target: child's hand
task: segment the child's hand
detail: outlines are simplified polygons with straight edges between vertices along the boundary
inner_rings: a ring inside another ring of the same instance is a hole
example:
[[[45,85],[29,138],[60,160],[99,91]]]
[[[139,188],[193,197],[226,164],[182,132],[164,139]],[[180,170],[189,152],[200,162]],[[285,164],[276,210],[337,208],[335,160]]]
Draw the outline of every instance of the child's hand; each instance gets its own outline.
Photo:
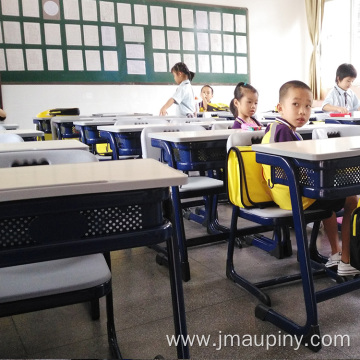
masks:
[[[160,110],[160,111],[159,115],[162,116],[166,116],[167,114],[167,110],[166,112],[167,108],[162,107]]]
[[[346,107],[342,107],[338,106],[337,108],[336,106],[336,111],[340,113],[348,113],[349,111]]]

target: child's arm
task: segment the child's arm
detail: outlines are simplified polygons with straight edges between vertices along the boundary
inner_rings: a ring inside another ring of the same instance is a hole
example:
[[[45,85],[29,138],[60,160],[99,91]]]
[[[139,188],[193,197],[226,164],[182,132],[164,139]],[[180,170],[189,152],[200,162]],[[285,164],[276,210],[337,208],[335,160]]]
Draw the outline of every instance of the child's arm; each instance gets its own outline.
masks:
[[[201,93],[201,97],[203,102],[203,108],[204,110],[202,111],[207,111],[208,102],[207,101],[205,96]]]
[[[347,113],[350,111],[345,107],[336,106],[329,104],[327,104],[322,107],[323,111],[330,112]]]
[[[173,98],[170,98],[160,110],[160,116],[166,116],[167,112],[167,110],[170,106],[174,104],[175,102]]]
[[[5,120],[6,118],[6,112],[2,109],[0,107],[0,120]]]

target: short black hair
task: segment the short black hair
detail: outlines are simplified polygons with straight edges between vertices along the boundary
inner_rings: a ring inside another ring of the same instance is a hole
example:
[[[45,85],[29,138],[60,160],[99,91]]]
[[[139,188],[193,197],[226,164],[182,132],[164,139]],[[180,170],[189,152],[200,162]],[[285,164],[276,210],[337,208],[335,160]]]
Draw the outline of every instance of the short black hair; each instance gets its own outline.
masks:
[[[356,78],[357,76],[357,72],[355,68],[352,64],[344,63],[345,64],[341,64],[337,69],[336,73],[336,77],[335,82],[338,83],[338,81],[341,81],[346,77]]]
[[[210,88],[212,95],[214,92],[214,91],[212,87],[210,85],[206,84],[203,86],[202,85],[201,91],[202,93],[202,90],[206,87]]]
[[[279,102],[281,102],[283,98],[287,95],[289,89],[292,88],[299,88],[309,90],[311,93],[311,89],[308,85],[301,81],[297,80],[292,80],[285,83],[280,87],[279,94]]]

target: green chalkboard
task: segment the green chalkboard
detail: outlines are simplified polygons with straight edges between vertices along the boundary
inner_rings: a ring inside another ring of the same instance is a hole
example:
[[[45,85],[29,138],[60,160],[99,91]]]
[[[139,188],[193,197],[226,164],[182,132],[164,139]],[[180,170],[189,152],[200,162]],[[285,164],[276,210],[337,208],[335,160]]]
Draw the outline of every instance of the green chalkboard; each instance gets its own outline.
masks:
[[[247,8],[209,6],[171,1],[133,0],[124,1],[108,0],[0,0],[0,71],[3,84],[16,83],[174,83],[170,70],[177,61],[184,61],[196,74],[193,83],[232,84],[241,81],[249,81],[248,22]]]

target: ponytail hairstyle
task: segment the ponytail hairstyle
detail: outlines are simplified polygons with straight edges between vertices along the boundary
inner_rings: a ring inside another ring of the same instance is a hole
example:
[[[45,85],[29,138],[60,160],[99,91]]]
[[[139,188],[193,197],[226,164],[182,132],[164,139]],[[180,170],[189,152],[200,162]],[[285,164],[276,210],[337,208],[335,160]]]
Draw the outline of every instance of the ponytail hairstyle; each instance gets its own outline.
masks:
[[[233,98],[230,103],[229,108],[234,117],[237,118],[238,116],[238,110],[234,103],[235,98]]]
[[[191,82],[195,75],[195,73],[190,71],[185,63],[181,62],[177,62],[171,69],[171,72],[181,72],[188,76],[188,78]]]

